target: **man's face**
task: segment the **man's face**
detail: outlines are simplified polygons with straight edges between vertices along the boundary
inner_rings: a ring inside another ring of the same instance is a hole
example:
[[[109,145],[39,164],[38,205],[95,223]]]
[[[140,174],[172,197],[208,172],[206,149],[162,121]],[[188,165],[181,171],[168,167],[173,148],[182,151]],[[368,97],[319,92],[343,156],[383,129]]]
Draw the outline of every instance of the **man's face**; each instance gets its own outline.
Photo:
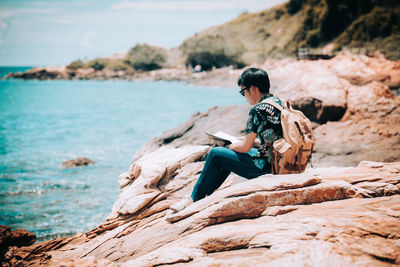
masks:
[[[244,87],[241,87],[240,93],[246,98],[247,102],[251,105],[257,104],[256,93],[255,95],[256,89],[254,86],[246,87],[242,86]]]

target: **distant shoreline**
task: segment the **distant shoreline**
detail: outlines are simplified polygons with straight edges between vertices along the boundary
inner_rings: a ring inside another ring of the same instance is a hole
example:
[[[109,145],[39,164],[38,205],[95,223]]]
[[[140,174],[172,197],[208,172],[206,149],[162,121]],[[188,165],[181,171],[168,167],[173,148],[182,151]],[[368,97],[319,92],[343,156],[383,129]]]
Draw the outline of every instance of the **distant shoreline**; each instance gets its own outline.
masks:
[[[83,69],[69,69],[64,66],[50,66],[48,67],[33,67],[22,72],[11,72],[2,77],[2,79],[45,80],[117,80],[140,81],[157,81],[161,80],[166,81],[181,81],[198,85],[209,86],[231,87],[235,85],[237,77],[241,74],[242,69],[234,69],[231,67],[226,67],[209,71],[197,72],[193,72],[183,67],[170,68],[166,68],[150,71],[142,72],[131,70],[126,70],[114,71],[106,69],[100,70],[94,70],[93,68]],[[19,69],[24,67],[15,67]]]
[[[303,64],[314,64],[322,66],[327,64],[332,66],[344,64],[344,66],[355,60],[362,62],[371,60],[372,68],[379,69],[379,75],[384,77],[382,81],[389,86],[397,96],[399,94],[398,79],[392,72],[396,72],[396,67],[400,61],[387,59],[383,55],[378,53],[370,56],[364,55],[354,54],[350,52],[342,52],[330,59],[319,59],[315,60],[309,59],[298,59],[290,57],[279,59],[268,59],[262,64],[256,64],[245,67],[241,69],[235,69],[231,66],[219,68],[208,71],[195,72],[181,65],[173,68],[165,68],[149,71],[137,71],[132,69],[115,71],[106,68],[101,70],[96,70],[92,68],[79,68],[73,69],[61,66],[34,67],[21,72],[5,74],[1,79],[19,79],[28,80],[32,79],[39,80],[98,80],[96,81],[109,80],[144,81],[180,81],[201,86],[234,87],[239,76],[245,68],[252,67],[260,67],[270,71],[282,69],[289,64],[303,66]],[[351,83],[356,83],[360,79],[365,79],[360,77],[355,77]],[[373,80],[370,76],[364,83],[367,83]],[[4,69],[9,68],[25,68],[23,67],[0,67]],[[333,67],[334,71],[338,67]],[[0,71],[0,78],[2,74]]]

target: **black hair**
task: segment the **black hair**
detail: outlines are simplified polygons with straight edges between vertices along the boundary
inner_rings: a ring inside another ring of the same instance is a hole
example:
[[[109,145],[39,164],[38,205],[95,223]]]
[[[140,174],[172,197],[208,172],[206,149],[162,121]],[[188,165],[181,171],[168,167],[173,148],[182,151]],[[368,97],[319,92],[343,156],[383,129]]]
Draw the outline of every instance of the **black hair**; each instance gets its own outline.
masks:
[[[243,72],[238,79],[238,86],[247,88],[251,86],[255,86],[259,89],[260,93],[265,94],[269,93],[270,85],[269,77],[266,71],[263,70],[258,68],[247,68],[247,69],[243,71]]]

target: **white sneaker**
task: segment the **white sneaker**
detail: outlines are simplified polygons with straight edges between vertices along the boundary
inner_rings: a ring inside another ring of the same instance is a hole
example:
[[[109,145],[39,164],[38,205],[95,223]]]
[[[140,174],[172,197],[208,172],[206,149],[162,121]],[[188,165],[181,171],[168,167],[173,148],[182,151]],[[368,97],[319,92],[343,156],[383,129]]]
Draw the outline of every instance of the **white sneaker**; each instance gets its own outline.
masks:
[[[170,210],[174,211],[172,212],[175,213],[176,213],[186,208],[195,202],[193,200],[190,195],[186,195],[182,200],[170,206]]]

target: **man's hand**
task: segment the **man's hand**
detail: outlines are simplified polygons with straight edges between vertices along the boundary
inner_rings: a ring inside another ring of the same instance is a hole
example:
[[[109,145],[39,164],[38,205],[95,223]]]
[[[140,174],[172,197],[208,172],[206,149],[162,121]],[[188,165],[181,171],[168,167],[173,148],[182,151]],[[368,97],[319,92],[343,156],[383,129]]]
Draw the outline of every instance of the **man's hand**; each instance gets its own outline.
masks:
[[[247,153],[252,147],[257,135],[256,133],[248,133],[245,137],[243,141],[231,144],[227,147],[237,152],[242,153]]]
[[[260,142],[259,138],[257,138],[254,140],[253,147],[258,148],[261,146],[261,142]]]

